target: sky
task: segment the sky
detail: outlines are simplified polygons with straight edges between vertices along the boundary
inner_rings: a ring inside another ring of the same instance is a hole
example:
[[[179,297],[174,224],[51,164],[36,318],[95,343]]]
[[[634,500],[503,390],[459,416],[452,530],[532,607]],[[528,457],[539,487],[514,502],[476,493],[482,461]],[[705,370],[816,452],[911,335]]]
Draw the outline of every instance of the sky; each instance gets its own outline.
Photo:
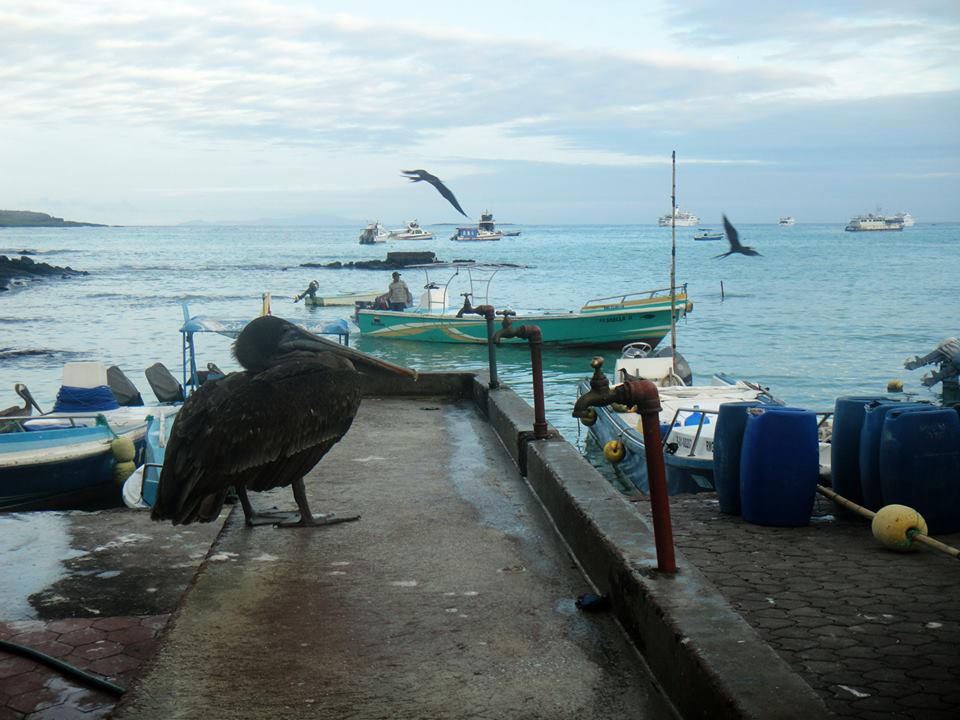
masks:
[[[855,213],[909,211],[921,222],[960,221],[960,3],[955,0],[656,1],[638,0],[486,0],[482,3],[290,0],[97,1],[3,0],[0,8],[0,209],[44,211],[68,219],[111,224],[167,225],[188,222],[363,222],[378,219],[391,226],[416,217],[423,224],[463,220],[430,186],[406,182],[399,171],[423,168],[442,178],[474,221],[487,208],[503,223],[654,223],[671,205],[671,152],[677,151],[676,204],[715,225],[723,212],[736,222],[766,223],[791,214],[800,222],[845,222]]]

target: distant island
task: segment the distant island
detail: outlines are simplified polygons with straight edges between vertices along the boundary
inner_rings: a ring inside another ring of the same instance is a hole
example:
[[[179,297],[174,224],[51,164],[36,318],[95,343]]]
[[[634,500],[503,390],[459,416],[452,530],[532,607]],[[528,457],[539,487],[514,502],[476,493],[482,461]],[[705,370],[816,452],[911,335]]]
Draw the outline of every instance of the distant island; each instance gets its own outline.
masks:
[[[69,221],[44,213],[24,211],[0,210],[0,227],[106,227],[106,225],[93,223]]]

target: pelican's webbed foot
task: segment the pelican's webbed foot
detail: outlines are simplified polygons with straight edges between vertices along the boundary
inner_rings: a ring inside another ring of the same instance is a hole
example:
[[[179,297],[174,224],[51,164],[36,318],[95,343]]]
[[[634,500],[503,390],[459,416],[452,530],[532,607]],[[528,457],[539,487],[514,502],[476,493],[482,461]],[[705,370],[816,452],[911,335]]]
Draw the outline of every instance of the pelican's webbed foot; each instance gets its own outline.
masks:
[[[297,513],[299,519],[291,521],[286,521],[275,523],[278,528],[316,527],[351,522],[360,519],[360,515],[338,516],[334,513],[324,514],[313,514],[309,513],[304,515]]]

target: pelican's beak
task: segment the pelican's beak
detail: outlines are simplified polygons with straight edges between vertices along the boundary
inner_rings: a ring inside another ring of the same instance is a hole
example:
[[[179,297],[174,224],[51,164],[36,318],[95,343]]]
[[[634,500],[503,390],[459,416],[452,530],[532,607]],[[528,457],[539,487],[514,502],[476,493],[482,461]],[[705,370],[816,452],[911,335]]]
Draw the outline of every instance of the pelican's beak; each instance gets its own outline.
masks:
[[[418,372],[414,369],[397,365],[331,340],[316,335],[296,326],[292,326],[295,331],[294,337],[286,338],[282,344],[284,351],[330,352],[350,360],[359,371],[379,374],[389,373],[411,378],[415,380],[418,376]]]

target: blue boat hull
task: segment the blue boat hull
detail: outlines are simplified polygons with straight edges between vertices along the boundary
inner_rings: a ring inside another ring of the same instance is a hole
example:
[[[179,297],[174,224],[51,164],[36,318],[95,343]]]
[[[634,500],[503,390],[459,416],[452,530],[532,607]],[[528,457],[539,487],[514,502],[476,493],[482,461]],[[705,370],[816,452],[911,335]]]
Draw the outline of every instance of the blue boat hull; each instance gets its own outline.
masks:
[[[93,426],[0,435],[0,512],[63,509],[95,509],[119,506],[121,502],[120,488],[114,479],[115,460],[110,445],[113,435],[107,427]],[[138,460],[143,455],[143,427],[127,433],[134,441]]]

